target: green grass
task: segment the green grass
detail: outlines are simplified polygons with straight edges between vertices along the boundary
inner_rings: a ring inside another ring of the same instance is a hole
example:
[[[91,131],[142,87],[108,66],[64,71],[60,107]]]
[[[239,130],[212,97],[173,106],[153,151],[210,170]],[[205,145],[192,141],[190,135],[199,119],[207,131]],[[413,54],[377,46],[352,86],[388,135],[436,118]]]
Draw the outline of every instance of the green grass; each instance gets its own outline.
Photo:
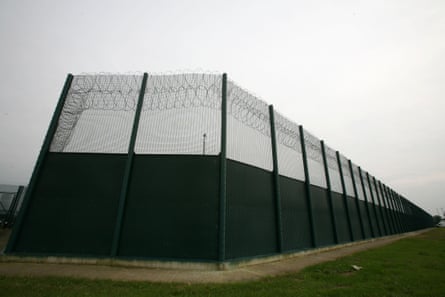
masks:
[[[230,284],[200,284],[196,285],[180,284],[169,284],[133,282],[99,281],[78,279],[45,277],[39,278],[13,277],[0,277],[0,296],[135,296],[315,296],[423,296],[440,297],[445,296],[445,228],[433,230],[418,236],[401,240],[388,246],[356,254],[334,261],[310,267],[299,273],[290,274],[283,276],[267,278],[259,281]],[[364,267],[359,271],[353,271],[350,266],[354,264]]]

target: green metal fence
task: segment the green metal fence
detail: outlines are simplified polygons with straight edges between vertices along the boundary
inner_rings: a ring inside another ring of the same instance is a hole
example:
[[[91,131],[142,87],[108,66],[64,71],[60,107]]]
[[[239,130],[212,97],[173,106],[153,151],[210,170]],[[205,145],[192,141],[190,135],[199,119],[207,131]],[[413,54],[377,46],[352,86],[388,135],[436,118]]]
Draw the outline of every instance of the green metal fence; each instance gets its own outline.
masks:
[[[6,253],[21,255],[49,255],[106,257],[220,262],[303,250],[412,231],[432,226],[432,217],[316,137],[228,79],[227,75],[199,74],[145,75],[68,75],[40,154],[35,166],[23,206],[7,247]]]

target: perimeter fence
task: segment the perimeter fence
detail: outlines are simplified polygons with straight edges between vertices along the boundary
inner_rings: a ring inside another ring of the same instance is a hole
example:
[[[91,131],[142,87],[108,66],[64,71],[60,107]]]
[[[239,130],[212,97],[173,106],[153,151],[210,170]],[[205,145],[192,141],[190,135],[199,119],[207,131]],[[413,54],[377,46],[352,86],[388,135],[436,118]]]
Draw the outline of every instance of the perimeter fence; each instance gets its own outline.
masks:
[[[13,226],[19,210],[23,201],[25,190],[26,190],[24,186],[12,186],[0,185],[0,225],[4,228],[9,228]]]
[[[8,245],[7,253],[19,254],[109,257],[155,259],[178,259],[198,261],[224,261],[290,252],[412,231],[432,226],[433,217],[297,124],[222,75],[193,73],[166,75],[119,75],[109,74],[68,76],[33,173],[22,211]]]

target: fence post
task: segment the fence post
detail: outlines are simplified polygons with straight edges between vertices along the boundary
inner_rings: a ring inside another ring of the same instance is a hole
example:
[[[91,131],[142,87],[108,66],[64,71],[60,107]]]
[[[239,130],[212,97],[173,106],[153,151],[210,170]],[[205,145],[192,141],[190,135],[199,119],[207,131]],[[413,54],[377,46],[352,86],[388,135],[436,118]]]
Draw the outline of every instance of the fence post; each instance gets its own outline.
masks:
[[[372,190],[372,186],[370,180],[369,174],[367,171],[366,175],[366,179],[368,183],[371,199],[373,206],[374,214],[376,221],[377,229],[380,237],[381,236],[383,235],[380,224],[380,221],[378,217],[377,211],[377,207],[375,202],[374,195]]]
[[[117,216],[111,249],[111,256],[113,257],[117,256],[118,252],[120,238],[126,204],[126,202],[129,186],[134,156],[135,155],[134,150],[139,124],[140,117],[142,109],[148,74],[144,72],[139,95],[135,112],[130,140],[128,149],[128,153],[127,158],[119,200],[117,212]]]
[[[225,261],[226,241],[226,201],[227,171],[227,161],[226,157],[227,137],[227,75],[225,72],[222,76],[222,82],[221,105],[221,137],[220,160],[220,178],[219,209],[219,234],[218,257],[220,262]]]
[[[348,204],[346,187],[344,178],[342,165],[339,151],[336,151],[336,157],[338,165],[341,183],[343,194],[343,199],[347,218],[349,233],[351,241],[354,241],[351,218],[350,217],[350,212]]]
[[[367,195],[365,188],[364,180],[363,179],[363,175],[360,167],[358,167],[360,180],[361,180],[362,188],[364,196],[365,202],[365,206],[367,214],[372,237],[376,237],[375,235],[374,228],[372,224],[371,214],[370,213],[368,200]]]
[[[52,140],[58,125],[58,121],[60,116],[73,79],[73,74],[68,74],[57,105],[48,129],[37,160],[32,173],[30,181],[17,218],[17,222],[14,226],[6,248],[4,253],[11,253],[14,249],[22,227],[23,221],[30,203],[30,201],[42,169],[44,161],[49,151]]]
[[[275,201],[276,215],[276,225],[278,251],[281,253],[283,252],[283,238],[282,221],[281,200],[281,196],[279,174],[278,160],[277,145],[275,125],[274,112],[273,105],[269,105],[269,115],[271,134],[272,153],[273,163],[274,188]]]
[[[331,219],[334,237],[334,241],[337,245],[339,243],[338,236],[335,213],[334,211],[333,204],[332,192],[330,180],[329,169],[328,165],[327,160],[324,142],[323,140],[320,141],[321,147],[322,155],[325,174],[327,186],[328,200],[330,213],[331,215]]]
[[[317,247],[317,243],[315,231],[313,212],[311,200],[310,183],[310,177],[308,167],[307,154],[305,144],[304,134],[304,130],[302,125],[299,126],[300,139],[302,155],[303,163],[305,178],[305,184],[306,198],[309,216],[310,229],[312,245],[313,247]]]
[[[382,221],[383,229],[385,233],[385,235],[388,235],[389,233],[389,229],[387,219],[384,215],[383,212],[383,203],[381,199],[380,198],[380,192],[375,177],[373,177],[373,181],[374,187],[376,191],[376,198],[378,202],[379,206],[379,210]]]
[[[359,197],[354,174],[351,160],[348,160],[349,168],[353,185],[355,200],[356,207],[359,218],[360,225],[361,229],[362,237],[364,239],[366,238],[366,234],[365,233],[363,220],[360,208],[359,201]]]

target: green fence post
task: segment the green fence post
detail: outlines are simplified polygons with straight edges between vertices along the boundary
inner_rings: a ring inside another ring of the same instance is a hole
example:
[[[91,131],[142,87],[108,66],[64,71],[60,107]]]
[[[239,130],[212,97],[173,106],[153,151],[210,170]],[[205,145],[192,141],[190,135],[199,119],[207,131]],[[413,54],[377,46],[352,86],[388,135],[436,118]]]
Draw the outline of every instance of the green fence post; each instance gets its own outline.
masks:
[[[279,170],[278,163],[278,159],[277,146],[275,125],[274,112],[273,105],[269,105],[269,115],[271,134],[272,153],[273,163],[274,188],[275,201],[276,215],[276,222],[277,242],[278,250],[281,254],[283,251],[283,241],[282,218],[281,202],[280,189]]]
[[[4,253],[10,253],[14,250],[19,234],[20,234],[24,218],[26,215],[29,205],[43,166],[43,164],[49,151],[52,140],[58,125],[58,121],[64,106],[65,101],[72,83],[73,78],[73,74],[68,74],[57,105],[48,129],[36,163],[34,167],[32,175],[16,221],[6,248]]]
[[[226,239],[226,201],[227,171],[227,161],[226,157],[227,137],[227,75],[225,72],[222,77],[222,83],[221,106],[221,138],[220,161],[220,192],[219,203],[220,201],[219,210],[219,238],[218,253],[219,261],[221,262],[225,261]]]
[[[374,196],[372,189],[372,186],[370,180],[369,174],[367,171],[366,176],[366,180],[367,180],[370,192],[371,199],[373,207],[375,219],[376,219],[377,231],[378,229],[379,236],[381,236],[383,235],[380,224],[380,221],[378,217],[377,210],[377,206],[375,201]]]
[[[306,198],[308,210],[310,227],[311,238],[311,242],[313,247],[317,247],[317,243],[315,231],[313,212],[311,200],[310,183],[310,177],[308,167],[307,155],[306,151],[304,135],[304,130],[302,125],[300,125],[299,128],[301,148],[302,153],[303,165],[305,177],[305,184]]]
[[[339,169],[340,179],[341,179],[341,183],[343,194],[344,207],[345,207],[348,225],[349,233],[351,241],[354,241],[351,218],[350,217],[350,212],[348,204],[346,187],[344,178],[342,165],[339,151],[336,151],[336,157]]]
[[[380,200],[380,192],[375,177],[373,177],[373,181],[374,187],[376,191],[376,198],[378,202],[379,206],[379,210],[382,221],[383,229],[385,233],[385,235],[388,235],[389,233],[389,229],[387,219],[384,215],[383,212],[383,203],[381,198]]]
[[[359,176],[360,178],[364,196],[365,202],[365,206],[367,214],[372,237],[376,237],[375,235],[374,228],[372,224],[371,214],[370,213],[368,200],[364,182],[363,177],[362,170],[361,172],[361,167],[358,167],[359,172]]]
[[[128,192],[133,164],[134,154],[135,156],[134,149],[138,132],[139,122],[143,104],[148,75],[148,74],[144,72],[142,82],[134,117],[133,125],[128,149],[128,155],[125,168],[122,185],[121,191],[120,193],[115,227],[111,249],[111,256],[114,257],[118,255],[119,244],[123,222],[126,204],[126,201]]]
[[[363,220],[360,208],[359,202],[359,198],[355,177],[351,160],[348,160],[349,168],[353,185],[355,200],[356,207],[359,218],[360,225],[361,229],[362,237],[364,239],[366,238],[366,234],[365,233]]]
[[[331,216],[331,220],[333,231],[334,237],[334,241],[337,245],[339,243],[337,227],[335,214],[333,206],[333,201],[331,185],[330,181],[329,168],[328,166],[326,154],[324,142],[323,140],[320,141],[321,147],[322,155],[325,174],[327,186],[328,200],[329,208]]]

